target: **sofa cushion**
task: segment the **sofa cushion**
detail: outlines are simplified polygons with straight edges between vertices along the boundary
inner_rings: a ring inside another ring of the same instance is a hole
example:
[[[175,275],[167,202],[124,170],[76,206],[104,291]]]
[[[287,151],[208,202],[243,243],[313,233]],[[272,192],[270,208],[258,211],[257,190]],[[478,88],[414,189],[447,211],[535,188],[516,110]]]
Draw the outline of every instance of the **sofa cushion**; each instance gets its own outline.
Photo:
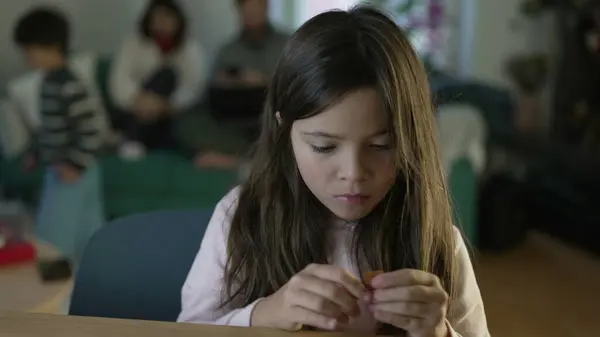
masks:
[[[174,177],[170,186],[171,188],[170,194],[174,197],[170,200],[165,200],[165,205],[180,208],[201,208],[212,207],[232,188],[238,184],[238,175],[236,170],[199,169],[194,167],[188,159],[181,157],[172,161],[171,160],[170,175]]]
[[[125,193],[134,190],[142,194],[148,191],[152,191],[155,193],[168,193],[172,178],[169,173],[168,169],[172,155],[167,152],[161,152],[158,151],[149,153],[146,157],[139,160],[133,161],[124,160],[116,155],[108,155],[102,158],[103,173],[105,184],[106,193],[114,193],[112,192]]]
[[[465,158],[460,158],[451,164],[451,171],[448,180],[448,184],[450,192],[451,201],[453,208],[455,225],[460,228],[465,236],[465,240],[471,245],[475,247],[478,243],[478,225],[477,221],[478,197],[478,183],[477,174],[473,166],[469,160]]]

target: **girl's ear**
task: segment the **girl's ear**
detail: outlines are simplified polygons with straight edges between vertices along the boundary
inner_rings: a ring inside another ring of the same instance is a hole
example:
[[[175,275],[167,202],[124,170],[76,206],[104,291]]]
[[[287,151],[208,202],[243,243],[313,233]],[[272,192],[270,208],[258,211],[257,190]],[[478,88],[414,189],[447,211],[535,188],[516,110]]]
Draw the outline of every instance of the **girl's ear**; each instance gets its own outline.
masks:
[[[278,125],[281,125],[282,123],[282,119],[280,115],[280,113],[278,110],[275,115],[276,119],[278,123]]]

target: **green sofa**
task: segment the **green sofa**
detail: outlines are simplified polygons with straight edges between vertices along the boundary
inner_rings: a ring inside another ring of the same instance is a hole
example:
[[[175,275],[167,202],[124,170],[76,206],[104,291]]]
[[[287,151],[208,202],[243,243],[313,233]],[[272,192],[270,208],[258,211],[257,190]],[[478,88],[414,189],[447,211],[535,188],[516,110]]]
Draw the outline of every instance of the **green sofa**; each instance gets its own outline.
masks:
[[[478,242],[478,228],[477,223],[478,211],[478,178],[473,166],[469,160],[465,158],[460,158],[453,163],[448,180],[448,184],[450,191],[451,202],[453,207],[455,224],[459,227],[464,234],[469,245],[475,247]]]
[[[189,161],[175,154],[167,152],[155,152],[139,162],[125,162],[113,155],[104,156],[101,161],[103,172],[106,216],[110,219],[141,212],[163,209],[202,209],[212,207],[237,181],[235,172],[216,170],[200,170],[193,168]],[[477,244],[477,178],[472,166],[467,159],[459,159],[453,166],[449,180],[449,185],[456,223],[462,230],[472,246]],[[5,161],[0,159],[0,183],[9,195],[34,202],[42,183],[43,175],[41,169],[28,173],[23,171],[20,160]]]
[[[162,209],[183,209],[212,207],[238,180],[237,172],[231,171],[194,168],[189,158],[170,152],[153,152],[140,161],[131,162],[123,160],[113,154],[104,155],[100,161],[103,172],[106,216],[110,219],[136,213]],[[477,238],[476,214],[477,196],[477,177],[469,160],[460,158],[453,164],[449,180],[456,221],[470,243],[476,246]],[[8,194],[34,203],[43,181],[43,174],[41,169],[31,172],[23,172],[21,157],[7,162],[0,157],[0,184]],[[96,77],[102,96],[108,110],[114,108],[107,90],[110,61],[107,57],[98,62]]]
[[[231,188],[237,183],[237,172],[220,170],[196,169],[188,159],[169,152],[153,152],[142,160],[134,162],[123,161],[115,155],[107,155],[102,157],[100,161],[103,173],[105,209],[106,214],[109,219],[131,214],[161,209],[173,209],[210,208]],[[43,178],[43,172],[41,168],[31,172],[24,172],[21,163],[21,159],[7,161],[0,161],[0,183],[8,195],[26,200],[35,203]]]

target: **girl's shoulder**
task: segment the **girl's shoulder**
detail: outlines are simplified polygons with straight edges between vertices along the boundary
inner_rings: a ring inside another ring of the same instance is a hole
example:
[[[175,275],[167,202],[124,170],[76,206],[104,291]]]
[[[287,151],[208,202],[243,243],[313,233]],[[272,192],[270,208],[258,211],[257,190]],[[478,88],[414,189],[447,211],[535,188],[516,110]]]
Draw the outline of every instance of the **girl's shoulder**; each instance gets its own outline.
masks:
[[[236,210],[241,190],[240,186],[236,186],[231,190],[216,204],[208,226],[207,232],[219,236],[227,237],[233,216]]]
[[[234,212],[237,207],[238,202],[241,191],[241,186],[238,185],[233,188],[227,193],[225,195],[217,204],[215,208],[215,212],[219,211],[228,217],[232,217]]]
[[[465,240],[463,232],[455,225],[453,225],[454,246],[454,254],[455,256],[460,254],[461,250],[468,250],[467,244]]]

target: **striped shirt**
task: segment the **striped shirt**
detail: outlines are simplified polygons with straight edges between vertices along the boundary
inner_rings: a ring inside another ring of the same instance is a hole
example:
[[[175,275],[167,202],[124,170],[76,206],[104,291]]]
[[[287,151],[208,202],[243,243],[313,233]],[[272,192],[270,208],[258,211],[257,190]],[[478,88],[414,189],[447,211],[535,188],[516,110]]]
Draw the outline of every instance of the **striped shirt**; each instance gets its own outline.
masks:
[[[95,161],[95,157],[102,144],[101,133],[101,117],[97,107],[91,98],[84,84],[69,70],[65,68],[47,73],[41,85],[41,128],[38,142],[40,159],[47,164],[69,164],[83,170]]]

